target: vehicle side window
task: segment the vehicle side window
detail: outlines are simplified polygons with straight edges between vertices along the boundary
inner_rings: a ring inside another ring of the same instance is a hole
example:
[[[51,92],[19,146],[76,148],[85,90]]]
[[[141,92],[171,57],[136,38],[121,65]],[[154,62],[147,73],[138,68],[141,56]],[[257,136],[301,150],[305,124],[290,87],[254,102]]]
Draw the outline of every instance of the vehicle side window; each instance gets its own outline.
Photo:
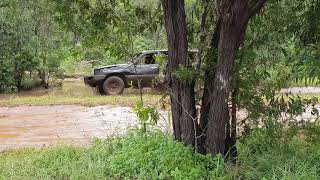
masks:
[[[155,59],[153,54],[149,54],[145,55],[144,59],[144,63],[142,64],[155,64]]]

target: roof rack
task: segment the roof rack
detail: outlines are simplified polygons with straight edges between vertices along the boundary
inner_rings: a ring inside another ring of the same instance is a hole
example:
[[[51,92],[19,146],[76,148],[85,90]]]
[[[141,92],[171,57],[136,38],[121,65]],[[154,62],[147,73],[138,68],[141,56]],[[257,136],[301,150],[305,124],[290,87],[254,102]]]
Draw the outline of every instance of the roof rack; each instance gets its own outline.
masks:
[[[162,50],[150,50],[142,51],[142,54],[150,54],[161,53],[165,53],[169,51],[164,49]],[[197,53],[199,51],[196,49],[191,49],[187,51],[194,53]]]

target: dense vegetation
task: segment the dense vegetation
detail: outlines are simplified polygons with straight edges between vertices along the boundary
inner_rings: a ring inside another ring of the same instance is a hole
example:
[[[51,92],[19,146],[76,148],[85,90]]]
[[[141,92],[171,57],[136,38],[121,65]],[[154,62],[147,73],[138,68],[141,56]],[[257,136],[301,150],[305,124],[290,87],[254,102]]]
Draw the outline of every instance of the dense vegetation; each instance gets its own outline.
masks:
[[[320,160],[319,128],[315,129],[306,129],[303,140],[296,130],[284,131],[281,129],[267,129],[263,128],[252,132],[252,134],[241,140],[238,145],[239,149],[239,163],[236,165],[224,160],[223,156],[218,156],[212,157],[208,155],[194,154],[190,148],[186,147],[181,143],[174,141],[173,137],[157,132],[150,132],[147,134],[135,131],[124,137],[113,138],[105,140],[96,140],[92,147],[86,148],[79,148],[66,146],[51,148],[20,150],[5,152],[0,154],[0,179],[7,179],[116,179],[233,179],[315,179],[319,178]],[[319,136],[315,139],[315,135]]]
[[[303,112],[304,101],[299,98],[291,98],[289,102],[284,101],[284,96],[276,94],[280,89],[297,80],[309,77],[313,82],[319,75],[318,54],[319,37],[315,32],[319,30],[319,22],[309,19],[319,8],[319,2],[315,1],[302,2],[298,1],[268,1],[264,0],[244,1],[219,1],[213,6],[211,1],[205,1],[201,4],[204,10],[201,16],[200,35],[200,42],[204,43],[199,48],[203,55],[203,61],[201,61],[201,54],[197,62],[199,67],[203,67],[205,74],[200,73],[200,79],[204,79],[203,91],[195,93],[194,89],[195,83],[199,76],[190,66],[194,63],[183,56],[187,52],[190,36],[184,35],[189,30],[186,26],[184,2],[178,1],[169,1],[163,0],[169,51],[169,61],[170,90],[173,119],[174,134],[176,138],[193,147],[200,152],[216,154],[221,153],[228,153],[231,147],[232,154],[236,154],[235,144],[237,135],[237,109],[243,108],[249,111],[249,116],[242,122],[247,125],[251,120],[256,124],[258,119],[280,118],[282,113],[287,113],[291,115],[296,115]],[[200,103],[196,100],[200,98]],[[277,17],[281,14],[281,18]]]
[[[126,62],[135,53],[142,50],[153,49],[165,49],[165,42],[164,29],[161,23],[161,11],[156,0],[151,3],[143,4],[143,1],[124,2],[80,1],[61,1],[57,0],[53,1],[44,0],[36,1],[5,0],[0,2],[0,36],[1,40],[0,49],[0,66],[1,70],[0,81],[0,92],[13,92],[31,88],[37,85],[42,85],[48,87],[50,79],[57,78],[61,78],[64,73],[67,76],[82,75],[91,73],[92,67],[102,65]]]
[[[69,147],[14,151],[0,154],[0,178],[76,179],[113,178],[146,179],[150,177],[162,179],[236,178],[245,179],[269,178],[298,179],[316,179],[320,177],[319,150],[319,124],[306,122],[298,118],[309,107],[314,118],[320,116],[317,109],[318,97],[303,98],[297,95],[278,93],[281,88],[297,85],[319,85],[320,76],[320,18],[320,1],[316,0],[223,0],[184,0],[137,0],[133,1],[127,0],[1,0],[0,5],[0,93],[10,93],[39,86],[47,87],[59,85],[55,80],[66,77],[83,75],[90,72],[93,67],[105,64],[123,63],[138,51],[150,49],[168,49],[167,86],[167,94],[171,99],[171,103],[174,137],[160,133],[133,133],[125,137],[99,140],[90,148]],[[50,94],[42,97],[29,99],[25,97],[0,101],[0,105],[35,104],[65,104],[74,103],[88,105],[93,105],[117,102],[132,106],[141,97],[109,97],[105,98]],[[160,96],[147,95],[135,110],[141,119],[155,119],[156,110],[148,105]],[[198,56],[192,60],[187,57],[187,49],[198,49]],[[245,112],[245,117],[238,117],[238,111]]]

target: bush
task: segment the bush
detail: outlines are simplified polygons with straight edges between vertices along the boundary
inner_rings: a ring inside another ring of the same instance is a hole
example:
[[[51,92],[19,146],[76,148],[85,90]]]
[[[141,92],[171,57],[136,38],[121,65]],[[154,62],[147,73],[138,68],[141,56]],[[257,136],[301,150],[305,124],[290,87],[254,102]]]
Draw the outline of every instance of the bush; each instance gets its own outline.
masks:
[[[214,159],[209,156],[205,156],[197,154],[194,154],[190,148],[186,147],[181,143],[176,142],[172,138],[159,133],[158,135],[138,134],[134,134],[130,136],[130,140],[124,139],[118,149],[108,160],[111,168],[111,172],[118,178],[128,177],[135,179],[135,178],[142,179],[149,179],[152,177],[159,179],[198,179],[208,177],[213,175],[218,176],[223,175],[224,169],[222,158],[218,157],[214,158]]]
[[[313,126],[312,129],[304,129],[307,137],[303,138],[289,129],[284,130],[268,128],[255,129],[244,139],[237,144],[239,152],[238,160],[236,164],[225,163],[221,156],[206,156],[195,153],[189,148],[180,143],[175,141],[172,137],[159,132],[151,132],[144,134],[140,131],[131,133],[124,137],[116,137],[103,140],[97,139],[91,148],[63,147],[19,150],[0,153],[0,179],[319,179],[320,175],[320,141],[316,142],[308,137],[312,132],[319,132],[319,126]]]
[[[263,128],[254,130],[249,136],[238,144],[239,151],[238,162],[236,166],[229,167],[230,171],[228,172],[233,174],[234,178],[245,179],[319,179],[320,175],[320,142],[309,141],[308,138],[301,138],[296,129],[279,130]],[[305,136],[312,135],[306,133]],[[314,130],[315,126],[314,125],[312,130]],[[310,130],[304,129],[308,131]]]
[[[132,133],[124,138],[115,138],[104,140],[97,140],[92,148],[59,147],[59,148],[36,150],[37,149],[12,151],[0,154],[0,179],[97,179],[104,179],[108,178],[117,179],[207,179],[222,176],[224,175],[224,163],[221,157],[218,156],[214,158],[193,153],[191,149],[178,142],[174,141],[172,137],[159,133],[142,134],[140,133]]]
[[[41,80],[37,78],[33,77],[26,77],[24,78],[23,78],[21,86],[22,86],[22,90],[30,90],[37,87],[41,86]]]

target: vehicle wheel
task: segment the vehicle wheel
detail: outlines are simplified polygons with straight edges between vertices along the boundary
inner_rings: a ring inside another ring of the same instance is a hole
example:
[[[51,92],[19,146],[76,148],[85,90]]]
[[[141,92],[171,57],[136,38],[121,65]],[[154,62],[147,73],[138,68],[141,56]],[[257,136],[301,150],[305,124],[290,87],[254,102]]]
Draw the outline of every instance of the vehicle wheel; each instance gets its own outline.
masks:
[[[154,89],[159,92],[166,92],[167,88],[166,90],[166,84],[164,83],[159,83],[155,85],[154,84],[153,89]]]
[[[100,83],[97,87],[97,89],[100,95],[106,95],[106,93],[104,91],[103,87],[103,83]]]
[[[123,93],[125,87],[125,83],[124,83],[123,79],[117,76],[111,76],[106,79],[103,84],[103,90],[105,94],[110,95],[118,95]]]

